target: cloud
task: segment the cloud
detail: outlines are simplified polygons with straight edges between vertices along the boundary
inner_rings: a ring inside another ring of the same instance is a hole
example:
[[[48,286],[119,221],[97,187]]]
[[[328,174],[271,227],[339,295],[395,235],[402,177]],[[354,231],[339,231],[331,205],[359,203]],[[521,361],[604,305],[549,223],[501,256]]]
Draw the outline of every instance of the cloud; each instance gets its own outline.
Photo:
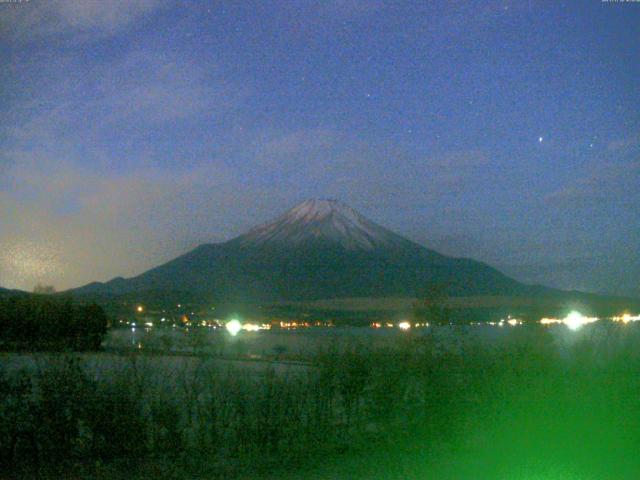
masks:
[[[104,66],[96,76],[98,101],[93,105],[96,110],[113,113],[117,122],[123,117],[144,121],[161,122],[177,119],[183,119],[195,114],[207,113],[213,116],[237,104],[241,89],[232,89],[221,76],[217,65],[185,55],[180,56],[144,50],[136,50],[111,65]]]
[[[131,165],[154,164],[189,147],[190,137],[218,122],[242,103],[247,91],[246,87],[237,88],[225,78],[222,71],[216,64],[176,53],[138,48],[103,62],[82,64],[76,59],[62,56],[51,62],[27,62],[16,75],[13,100],[3,111],[6,120],[0,127],[3,148],[0,152],[0,173],[9,166],[25,160],[53,164],[59,162],[92,163],[97,166],[123,170]],[[10,181],[6,172],[0,178],[0,189]],[[171,141],[172,151],[158,146]],[[189,128],[189,121],[198,120],[196,128]]]
[[[275,180],[295,189],[297,184],[310,179],[323,194],[345,199],[377,197],[379,202],[384,197],[402,198],[403,202],[409,198],[426,202],[447,195],[454,195],[470,188],[479,177],[480,171],[490,162],[485,152],[477,149],[444,151],[425,156],[419,155],[394,142],[382,142],[358,138],[334,129],[318,127],[298,130],[291,132],[259,136],[254,142],[255,155],[253,160],[259,167],[278,174]]]
[[[608,203],[623,203],[634,207],[637,212],[639,207],[637,201],[640,196],[637,187],[640,183],[640,139],[637,135],[611,142],[598,159],[589,163],[579,174],[574,182],[545,196],[546,203],[562,206],[582,206],[587,207],[595,205],[602,206]]]
[[[336,18],[341,20],[369,15],[378,11],[384,8],[384,2],[380,0],[330,0],[321,2],[318,4],[318,8],[321,15]]]
[[[253,203],[268,209],[272,204],[257,187],[245,188],[233,171],[212,155],[200,154],[181,164],[179,154],[190,147],[191,133],[209,128],[211,117],[217,120],[241,102],[241,95],[225,81],[216,65],[184,55],[136,49],[103,63],[80,65],[75,59],[57,58],[55,62],[30,64],[21,68],[33,73],[16,88],[18,100],[3,111],[10,120],[0,127],[3,146],[0,155],[0,280],[2,286],[30,289],[38,282],[52,284],[60,289],[121,275],[132,276],[175,256],[200,243],[223,240],[247,227],[245,213]]]
[[[89,33],[94,35],[105,36],[112,35],[150,15],[167,3],[163,0],[138,0],[134,1],[120,0],[33,0],[25,2],[0,4],[0,14],[3,19],[0,24],[0,37],[11,38],[19,40],[29,40],[64,34],[70,34]]]
[[[29,104],[31,115],[27,117],[32,121],[38,121],[38,114],[45,114],[41,123],[52,125],[65,126],[80,119],[89,120],[83,124],[121,124],[128,121],[143,123],[160,123],[183,119],[198,114],[218,115],[237,104],[245,89],[232,87],[223,77],[221,70],[216,64],[173,52],[163,52],[150,49],[134,49],[123,55],[95,65],[86,66],[80,65],[75,60],[61,61],[59,67],[49,69],[49,82],[40,89],[35,97]]]
[[[620,138],[616,140],[611,141],[607,146],[608,151],[619,154],[628,152],[638,148],[640,145],[640,134],[636,134],[624,138]]]
[[[442,170],[461,170],[486,166],[489,162],[488,156],[483,151],[475,149],[469,150],[461,150],[445,152],[437,156],[432,156],[427,159],[427,163],[433,167]]]
[[[329,129],[319,128],[313,128],[309,129],[304,129],[283,135],[267,141],[262,145],[260,145],[257,153],[261,158],[281,160],[284,157],[289,158],[312,151],[320,151],[325,152],[333,147],[339,142],[340,136],[337,132]]]
[[[76,286],[96,280],[106,280],[118,275],[131,276],[172,258],[201,243],[225,240],[248,227],[245,212],[258,204],[270,210],[274,198],[259,189],[244,187],[233,173],[218,165],[212,164],[180,172],[157,169],[142,169],[119,175],[107,175],[70,164],[23,163],[13,167],[10,172],[15,186],[12,190],[0,192],[0,243],[3,247],[0,257],[0,285],[30,289],[39,281],[61,288]]]
[[[123,51],[114,51],[104,58],[81,58],[62,49],[12,62],[5,76],[12,84],[11,94],[2,108],[5,121],[0,127],[0,241],[0,285],[29,289],[38,282],[54,285],[60,289],[121,275],[132,276],[184,252],[200,243],[224,240],[248,227],[253,215],[263,216],[279,195],[268,195],[258,186],[245,186],[233,169],[210,151],[192,151],[192,140],[201,134],[211,137],[210,128],[221,124],[225,116],[241,104],[248,89],[228,81],[218,64],[179,49],[163,50],[142,45]],[[52,6],[36,3],[58,19],[51,22],[38,14],[16,13],[21,23],[15,29],[34,27],[34,36],[81,32],[106,34],[124,28],[155,9],[159,2],[122,3],[120,13],[100,2],[78,3],[79,11],[70,12],[72,2],[53,2]]]
[[[279,11],[284,13],[289,20],[309,24],[319,22],[344,21],[368,16],[373,13],[377,12],[385,7],[385,2],[382,0],[302,0],[295,2],[273,2]]]

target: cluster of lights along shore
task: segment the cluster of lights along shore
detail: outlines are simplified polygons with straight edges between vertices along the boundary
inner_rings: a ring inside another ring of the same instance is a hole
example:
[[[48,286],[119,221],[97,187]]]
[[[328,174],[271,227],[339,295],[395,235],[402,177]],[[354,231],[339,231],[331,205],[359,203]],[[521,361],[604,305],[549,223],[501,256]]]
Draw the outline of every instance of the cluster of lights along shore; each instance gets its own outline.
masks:
[[[182,313],[177,321],[164,316],[160,318],[159,323],[146,319],[138,324],[134,321],[120,320],[120,324],[130,325],[133,330],[138,326],[148,329],[157,326],[169,326],[173,328],[184,327],[208,327],[214,329],[224,329],[233,337],[243,331],[250,332],[257,332],[263,330],[270,330],[274,327],[284,330],[317,327],[335,327],[334,323],[330,321],[299,321],[291,320],[256,323],[250,322],[244,322],[234,318],[227,320],[213,319],[194,320],[195,312],[191,312],[191,316]],[[563,325],[572,330],[578,330],[583,326],[601,320],[607,320],[624,324],[640,321],[640,315],[636,315],[626,312],[617,316],[599,318],[586,316],[577,311],[572,311],[563,318],[552,318],[546,317],[539,319],[536,323],[543,325]],[[406,331],[416,328],[425,328],[431,325],[427,322],[411,322],[407,320],[403,320],[395,322],[371,322],[370,327],[375,329],[388,328],[396,328],[402,331]],[[506,326],[515,327],[529,322],[509,315],[497,321],[479,322],[471,322],[470,325],[484,325],[502,327]],[[143,314],[147,311],[145,305],[135,305],[136,314]],[[182,304],[178,304],[177,308],[182,308]]]

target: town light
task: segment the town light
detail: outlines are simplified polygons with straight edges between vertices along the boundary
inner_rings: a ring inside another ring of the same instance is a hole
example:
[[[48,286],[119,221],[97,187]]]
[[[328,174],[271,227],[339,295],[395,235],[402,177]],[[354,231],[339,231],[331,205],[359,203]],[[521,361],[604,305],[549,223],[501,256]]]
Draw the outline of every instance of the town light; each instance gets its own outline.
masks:
[[[407,330],[410,329],[411,325],[409,322],[405,321],[398,323],[398,327],[403,330]]]
[[[555,318],[543,318],[540,320],[540,324],[544,325],[548,325],[562,323],[562,320]]]
[[[239,333],[242,328],[242,324],[237,320],[234,319],[226,323],[226,328],[229,333],[233,336],[235,336]]]
[[[249,323],[241,327],[246,331],[254,332],[257,331],[258,331],[262,328],[258,325]]]
[[[577,330],[584,325],[590,323],[594,322],[598,320],[598,318],[592,317],[586,317],[576,311],[572,311],[562,322],[570,329],[574,331]]]
[[[627,312],[626,312],[620,316],[615,316],[611,318],[612,320],[617,322],[621,322],[625,324],[632,322],[640,321],[640,315],[633,315]]]

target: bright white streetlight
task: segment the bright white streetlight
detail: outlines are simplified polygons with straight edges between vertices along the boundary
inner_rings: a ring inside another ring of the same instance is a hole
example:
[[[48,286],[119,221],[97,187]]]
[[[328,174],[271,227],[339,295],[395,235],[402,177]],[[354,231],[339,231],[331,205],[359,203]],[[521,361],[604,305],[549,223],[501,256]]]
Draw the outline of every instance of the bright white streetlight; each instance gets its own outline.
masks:
[[[563,322],[569,329],[573,330],[577,330],[584,325],[590,323],[594,322],[598,320],[598,318],[592,317],[586,317],[576,311],[572,311],[563,321]]]
[[[233,336],[235,336],[239,333],[242,328],[242,324],[237,320],[233,319],[226,323],[226,328],[229,333]]]

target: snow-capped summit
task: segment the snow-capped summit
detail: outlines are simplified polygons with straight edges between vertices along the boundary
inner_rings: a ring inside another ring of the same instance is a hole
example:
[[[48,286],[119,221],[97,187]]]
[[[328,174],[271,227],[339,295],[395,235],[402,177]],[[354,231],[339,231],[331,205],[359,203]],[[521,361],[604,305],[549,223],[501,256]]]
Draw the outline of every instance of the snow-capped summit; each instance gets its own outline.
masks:
[[[301,203],[273,221],[255,228],[234,240],[244,246],[259,246],[270,245],[274,246],[327,243],[333,245],[339,245],[346,249],[353,250],[363,249],[368,250],[379,248],[405,245],[409,242],[401,237],[369,220],[347,205],[339,201],[331,199],[310,199]]]
[[[297,205],[283,215],[292,219],[300,219],[304,221],[311,221],[320,219],[329,215],[333,212],[339,212],[344,215],[357,216],[356,212],[348,206],[334,199],[309,199]]]

